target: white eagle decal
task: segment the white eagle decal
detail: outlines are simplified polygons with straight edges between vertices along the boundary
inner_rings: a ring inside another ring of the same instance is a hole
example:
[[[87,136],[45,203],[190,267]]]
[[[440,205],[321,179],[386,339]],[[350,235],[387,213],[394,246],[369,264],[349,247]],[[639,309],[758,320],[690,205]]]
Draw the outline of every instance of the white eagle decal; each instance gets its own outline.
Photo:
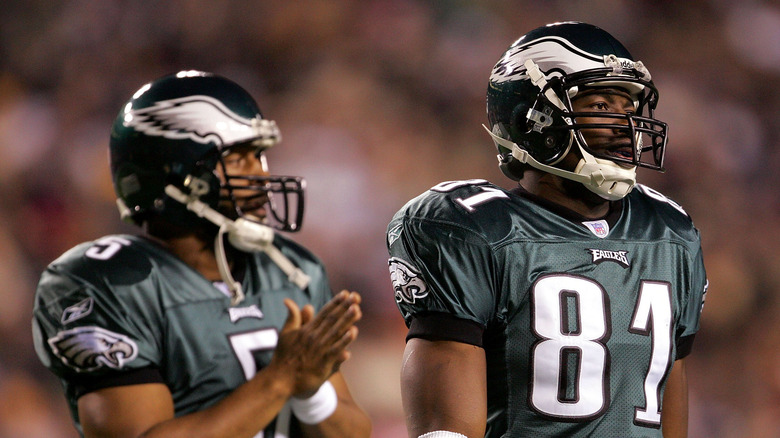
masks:
[[[94,326],[85,326],[59,332],[53,337],[47,340],[53,352],[65,364],[79,372],[88,372],[104,367],[120,369],[127,363],[135,359],[138,353],[137,344],[131,339],[124,335],[113,332]]]
[[[605,61],[602,56],[589,53],[572,46],[566,39],[552,36],[548,36],[513,47],[494,67],[491,73],[490,82],[495,83],[501,83],[509,81],[521,80],[526,78],[526,70],[524,63],[527,58],[533,60],[547,77],[556,76],[596,68],[605,68]],[[619,62],[627,68],[634,68],[634,62],[624,58],[617,58]]]
[[[389,268],[391,280],[393,284],[395,293],[395,298],[398,303],[404,302],[414,304],[417,299],[425,298],[429,292],[428,286],[420,276],[420,273],[407,262],[397,257],[389,258]]]
[[[160,101],[149,107],[127,111],[124,117],[124,125],[151,136],[160,136],[171,139],[189,139],[204,144],[212,142],[223,145],[265,137],[275,142],[279,140],[279,132],[275,122],[257,117],[250,119],[240,116],[212,96],[196,95]]]

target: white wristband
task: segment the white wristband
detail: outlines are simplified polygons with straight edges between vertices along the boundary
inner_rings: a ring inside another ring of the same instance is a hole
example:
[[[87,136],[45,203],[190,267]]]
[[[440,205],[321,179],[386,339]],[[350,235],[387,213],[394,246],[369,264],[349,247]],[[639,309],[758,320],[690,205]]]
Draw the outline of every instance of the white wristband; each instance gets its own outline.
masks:
[[[418,438],[467,438],[465,435],[458,433],[440,430],[438,431],[429,432],[419,436]]]
[[[332,384],[328,381],[324,382],[315,394],[308,398],[303,399],[295,397],[290,398],[290,405],[294,414],[302,423],[311,425],[320,423],[332,415],[337,408],[338,400],[336,392]]]

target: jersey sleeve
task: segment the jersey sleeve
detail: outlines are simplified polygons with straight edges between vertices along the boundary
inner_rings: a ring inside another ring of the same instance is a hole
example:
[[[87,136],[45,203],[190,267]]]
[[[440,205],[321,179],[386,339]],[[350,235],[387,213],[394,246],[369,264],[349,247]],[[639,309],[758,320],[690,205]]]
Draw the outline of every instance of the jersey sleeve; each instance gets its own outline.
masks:
[[[51,264],[42,275],[36,292],[32,323],[35,349],[42,363],[63,380],[67,394],[73,399],[90,390],[123,384],[162,381],[156,371],[161,365],[161,320],[152,300],[139,301],[139,294],[118,295],[113,284],[117,280],[109,275],[100,277],[96,273],[98,268],[105,272],[121,272],[118,266],[131,264],[136,275],[150,272],[150,267],[143,268],[143,261],[123,260],[121,251],[110,260],[90,259],[81,253],[62,262]],[[112,270],[97,265],[106,263],[116,264]],[[125,279],[132,282],[139,279]]]
[[[484,330],[494,317],[496,306],[495,268],[492,252],[489,245],[478,233],[450,222],[410,217],[400,214],[391,221],[388,230],[389,268],[397,305],[406,323],[414,328],[413,321],[427,321],[441,333],[449,331],[456,332],[460,329],[469,330],[468,326],[477,326]],[[452,325],[459,319],[464,325],[458,327]]]
[[[678,346],[677,359],[683,358],[689,354],[691,350],[694,336],[698,330],[700,325],[700,319],[706,297],[708,287],[708,283],[701,248],[699,247],[693,258],[690,274],[690,290],[684,291],[685,295],[681,301],[681,313],[677,331]]]
[[[694,337],[699,329],[701,315],[708,286],[701,245],[701,237],[690,216],[681,205],[657,191],[645,185],[638,184],[636,193],[631,194],[632,199],[636,199],[645,204],[652,213],[645,217],[656,217],[667,231],[669,238],[679,243],[684,249],[686,255],[679,274],[681,279],[679,283],[680,287],[675,300],[679,307],[679,312],[675,312],[678,319],[676,327],[675,336],[677,346],[676,359],[685,358],[691,351]]]

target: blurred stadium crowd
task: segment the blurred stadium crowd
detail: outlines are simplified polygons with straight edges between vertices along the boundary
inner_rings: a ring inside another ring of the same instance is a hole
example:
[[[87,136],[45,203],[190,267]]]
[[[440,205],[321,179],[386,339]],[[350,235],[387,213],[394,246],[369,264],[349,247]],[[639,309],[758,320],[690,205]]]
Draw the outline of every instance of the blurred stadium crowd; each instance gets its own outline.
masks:
[[[118,220],[107,162],[108,129],[123,102],[146,81],[183,69],[210,70],[235,80],[254,94],[267,117],[278,121],[284,142],[268,156],[273,173],[305,176],[309,183],[304,231],[293,237],[316,252],[329,267],[333,289],[350,288],[364,294],[365,315],[352,360],[343,366],[356,398],[371,413],[376,438],[405,437],[398,381],[405,329],[397,311],[387,269],[384,234],[389,218],[405,201],[442,180],[485,178],[508,188],[512,183],[497,170],[494,147],[480,125],[485,122],[485,93],[489,71],[509,44],[528,30],[552,21],[575,20],[590,22],[611,32],[648,66],[661,93],[658,117],[671,125],[666,174],[640,173],[640,180],[682,204],[702,232],[710,285],[702,323],[688,366],[691,408],[691,437],[780,437],[780,171],[780,86],[780,7],[777,2],[752,0],[652,1],[281,0],[239,1],[5,0],[0,8],[0,224],[0,438],[75,437],[58,382],[39,363],[31,345],[30,316],[36,280],[48,262],[75,244],[113,232],[137,232]]]

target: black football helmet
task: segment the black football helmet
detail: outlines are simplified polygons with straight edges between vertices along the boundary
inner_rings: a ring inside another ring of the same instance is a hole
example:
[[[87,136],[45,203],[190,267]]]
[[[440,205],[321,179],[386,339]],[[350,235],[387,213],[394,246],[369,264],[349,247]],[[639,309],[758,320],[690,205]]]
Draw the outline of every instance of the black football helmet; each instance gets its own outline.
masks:
[[[541,27],[531,31],[513,43],[502,56],[491,72],[487,93],[487,114],[490,126],[489,131],[497,147],[500,168],[509,177],[516,180],[522,177],[523,164],[583,183],[590,190],[607,199],[620,199],[630,192],[636,182],[636,166],[662,171],[668,130],[667,124],[654,118],[653,114],[658,101],[658,92],[646,67],[639,61],[635,61],[626,48],[607,32],[593,25],[577,22],[562,22]],[[578,124],[578,118],[592,116],[592,113],[572,111],[572,98],[580,92],[597,87],[611,87],[625,89],[633,98],[635,111],[631,113],[598,113],[598,118],[613,119],[613,124]],[[633,157],[601,154],[589,147],[580,130],[589,128],[607,128],[623,130],[633,141]],[[576,144],[582,157],[574,172],[554,166],[570,152],[572,146]]]
[[[239,177],[225,173],[223,158],[234,146],[251,144],[259,154],[278,143],[282,137],[274,121],[263,118],[256,102],[243,88],[228,79],[209,73],[197,71],[182,71],[159,79],[142,86],[122,108],[113,124],[110,140],[110,162],[114,186],[122,217],[140,225],[150,215],[160,215],[168,221],[186,228],[202,225],[203,221],[184,205],[166,194],[165,186],[172,185],[215,210],[221,205],[224,215],[235,219],[245,216],[236,202],[235,190],[240,187],[241,193],[253,192],[252,198],[268,199],[270,207],[265,222],[274,228],[287,231],[299,231],[302,222],[305,181],[301,177],[275,176]],[[219,167],[227,180],[221,181],[216,172]],[[232,211],[226,211],[225,205],[231,205]]]

